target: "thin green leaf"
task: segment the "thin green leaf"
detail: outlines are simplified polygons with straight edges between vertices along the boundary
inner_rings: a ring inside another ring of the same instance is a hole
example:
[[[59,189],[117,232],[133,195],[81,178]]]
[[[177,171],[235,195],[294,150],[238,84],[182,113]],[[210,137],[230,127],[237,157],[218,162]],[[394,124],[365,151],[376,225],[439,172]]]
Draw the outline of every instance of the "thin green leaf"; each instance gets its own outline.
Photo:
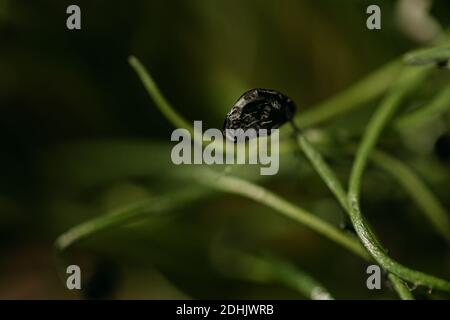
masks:
[[[225,267],[222,267],[223,271],[235,277],[257,282],[266,283],[277,283],[298,292],[303,296],[313,300],[333,300],[333,297],[325,287],[310,275],[302,270],[298,267],[271,255],[258,256],[235,250],[228,249],[224,254],[226,255]]]
[[[439,64],[450,60],[450,46],[443,46],[441,47],[436,47],[424,49],[416,50],[408,53],[404,56],[404,60],[407,64],[414,65],[418,65]]]
[[[198,198],[202,194],[196,190],[190,190],[163,197],[157,197],[147,200],[138,202],[116,210],[83,223],[72,228],[58,237],[55,242],[55,247],[58,252],[63,252],[76,243],[82,240],[102,232],[150,217],[153,217],[178,208],[188,201],[192,201]]]
[[[200,170],[192,177],[199,182],[206,185],[222,191],[246,197],[274,209],[278,212],[300,223],[314,231],[346,248],[364,259],[368,258],[367,252],[362,248],[361,244],[352,237],[335,227],[317,217],[313,214],[293,204],[279,196],[257,185],[236,177],[229,176],[209,170]]]
[[[325,161],[319,152],[313,147],[304,134],[300,133],[297,136],[297,142],[301,150],[303,151],[314,168],[330,190],[333,193],[340,204],[346,212],[349,210],[348,206],[346,193],[341,183],[337,177]]]
[[[130,55],[129,59],[129,63],[133,68],[138,75],[149,95],[154,100],[156,105],[166,118],[177,128],[184,128],[190,131],[191,134],[194,134],[194,130],[192,126],[179,115],[166,99],[159,89],[155,82],[148,72],[145,68],[136,57]]]
[[[436,96],[430,103],[417,110],[399,117],[394,123],[394,126],[398,129],[405,129],[416,126],[425,124],[437,119],[450,109],[450,86],[448,86],[441,91]]]

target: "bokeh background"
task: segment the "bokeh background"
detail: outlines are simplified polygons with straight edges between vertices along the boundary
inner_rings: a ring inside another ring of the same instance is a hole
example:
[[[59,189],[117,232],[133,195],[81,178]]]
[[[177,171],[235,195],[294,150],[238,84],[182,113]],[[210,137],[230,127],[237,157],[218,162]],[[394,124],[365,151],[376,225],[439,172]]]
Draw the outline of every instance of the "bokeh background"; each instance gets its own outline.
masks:
[[[202,120],[207,127],[221,127],[226,113],[243,91],[256,87],[278,89],[292,97],[302,112],[345,89],[358,80],[408,51],[427,44],[433,36],[422,25],[413,31],[400,21],[399,1],[329,0],[236,0],[64,1],[38,0],[32,1],[0,0],[0,298],[41,299],[117,298],[122,299],[231,298],[304,299],[301,293],[280,283],[254,281],[251,275],[232,271],[238,263],[227,256],[228,248],[255,254],[270,254],[317,278],[336,298],[361,299],[389,299],[397,297],[384,281],[382,290],[369,291],[366,287],[366,263],[328,240],[259,204],[237,196],[217,193],[183,205],[170,214],[109,230],[86,240],[69,250],[68,261],[83,267],[83,291],[68,291],[58,276],[53,244],[58,235],[78,224],[140,199],[156,196],[170,196],[181,190],[197,188],[194,183],[174,181],[168,178],[172,127],[155,106],[126,60],[130,54],[137,56],[148,69],[169,101],[189,121]],[[392,256],[408,265],[448,279],[450,275],[450,253],[448,245],[432,228],[402,189],[384,172],[370,166],[365,178],[363,203],[366,214]],[[450,209],[448,143],[438,153],[434,142],[448,132],[450,118],[446,116],[427,127],[414,130],[411,135],[390,134],[381,143],[410,165],[434,192],[446,208]],[[286,158],[279,175],[265,181],[263,185],[337,226],[345,220],[342,210],[299,152]],[[359,137],[379,99],[356,111],[317,125],[324,133]],[[430,11],[436,24],[447,27],[450,20],[450,2],[436,0]],[[382,30],[370,31],[366,28],[366,7],[375,3],[382,7]],[[82,13],[82,31],[66,30],[66,7],[71,4],[80,5]],[[430,99],[439,85],[449,80],[449,71],[442,71],[427,83],[419,99]],[[348,175],[352,158],[341,155],[328,157],[344,182]],[[425,287],[415,290],[418,298],[446,298],[441,294],[428,294]]]

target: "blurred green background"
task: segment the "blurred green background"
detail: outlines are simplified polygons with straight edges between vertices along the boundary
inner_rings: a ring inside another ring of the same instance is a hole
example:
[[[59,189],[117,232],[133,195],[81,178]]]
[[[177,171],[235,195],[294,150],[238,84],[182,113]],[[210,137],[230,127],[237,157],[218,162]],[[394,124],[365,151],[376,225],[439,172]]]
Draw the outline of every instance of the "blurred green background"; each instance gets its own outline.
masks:
[[[256,282],[231,271],[236,262],[226,258],[227,246],[254,254],[268,253],[292,264],[320,281],[336,298],[379,299],[396,297],[385,281],[382,290],[369,291],[366,287],[366,263],[328,240],[263,206],[237,196],[218,193],[184,205],[173,213],[99,234],[69,250],[69,262],[82,266],[84,291],[78,293],[67,290],[59,278],[52,245],[57,236],[77,224],[139,199],[161,195],[167,196],[198,186],[168,179],[165,171],[170,170],[170,135],[173,128],[157,109],[126,60],[130,54],[137,56],[148,69],[169,101],[190,121],[203,120],[204,126],[221,128],[226,113],[243,91],[256,87],[277,89],[291,96],[299,107],[299,114],[348,87],[359,79],[406,52],[428,43],[399,25],[398,1],[330,0],[225,0],[75,1],[32,1],[0,0],[0,298],[48,299],[107,298],[129,299],[209,298],[302,299],[306,297],[281,284]],[[404,191],[383,172],[370,166],[365,179],[363,203],[365,212],[390,254],[407,265],[448,279],[450,275],[450,253],[448,244],[435,233]],[[449,117],[445,116],[429,126],[415,130],[410,135],[388,134],[382,144],[415,169],[446,207],[450,209],[448,157],[440,160],[434,146],[436,139],[449,131]],[[283,159],[280,174],[263,182],[265,186],[336,225],[344,221],[344,213],[301,154],[297,153]],[[317,127],[332,135],[359,137],[378,101]],[[449,80],[448,70],[434,75],[410,105],[422,103],[433,96],[439,85]],[[366,28],[366,7],[376,3],[382,7],[382,30],[370,31]],[[82,31],[66,30],[66,7],[71,4],[80,5],[82,13]],[[431,13],[439,24],[447,28],[450,18],[450,1],[434,1]],[[345,182],[348,175],[352,158],[339,155],[328,159]],[[432,298],[425,288],[415,290],[419,298]]]

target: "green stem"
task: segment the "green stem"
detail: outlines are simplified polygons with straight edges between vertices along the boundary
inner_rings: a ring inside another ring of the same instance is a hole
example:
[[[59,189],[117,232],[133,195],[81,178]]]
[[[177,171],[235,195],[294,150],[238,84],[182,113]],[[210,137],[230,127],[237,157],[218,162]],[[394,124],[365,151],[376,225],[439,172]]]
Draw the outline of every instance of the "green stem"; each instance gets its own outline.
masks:
[[[297,267],[287,262],[273,256],[265,254],[261,256],[247,253],[234,249],[223,247],[220,249],[221,254],[221,258],[218,262],[218,268],[228,275],[234,277],[261,283],[277,283],[291,289],[312,300],[333,300],[333,297],[325,287],[310,275]]]
[[[391,89],[393,90],[382,103],[371,120],[365,132],[354,162],[351,173],[349,187],[348,198],[350,209],[350,217],[357,233],[363,244],[375,260],[386,270],[396,275],[405,280],[412,282],[417,285],[426,285],[433,288],[448,291],[450,291],[450,282],[415,270],[410,269],[400,264],[388,256],[379,244],[377,239],[366,222],[361,212],[359,197],[360,193],[362,176],[371,152],[374,148],[379,137],[384,127],[395,111],[403,97],[408,93],[413,90],[426,74],[426,69],[417,69],[409,70],[399,79],[399,83]]]
[[[404,55],[404,59],[405,63],[412,65],[420,65],[433,64],[435,65],[439,63],[446,62],[450,61],[450,46],[446,45],[444,46],[437,46],[430,48],[414,50]],[[444,41],[447,39],[443,38],[442,40]]]
[[[388,277],[392,284],[395,290],[398,294],[401,299],[404,300],[414,300],[414,298],[411,292],[404,281],[403,281],[395,275],[391,273],[388,276]]]
[[[215,189],[247,197],[274,209],[279,212],[339,244],[366,260],[371,258],[357,240],[333,226],[323,221],[312,214],[263,188],[239,178],[217,173],[209,169],[201,168],[189,173],[183,172],[181,177],[187,177]],[[139,202],[114,211],[108,214],[90,220],[72,228],[57,238],[55,246],[58,252],[62,252],[74,244],[83,239],[107,230],[142,219],[157,215],[180,207],[187,202],[198,198],[204,194],[198,190],[181,192],[167,197],[161,197]]]
[[[297,141],[300,147],[305,153],[308,159],[330,190],[335,196],[347,214],[350,216],[350,209],[347,202],[347,196],[342,185],[335,174],[324,160],[320,153],[312,146],[300,130],[297,135]],[[398,287],[394,285],[394,290]],[[397,293],[401,296],[400,292]]]
[[[150,96],[154,101],[156,105],[166,118],[173,124],[175,128],[183,128],[188,129],[192,136],[194,132],[194,128],[187,122],[184,119],[181,115],[179,115],[166,99],[159,89],[155,82],[145,68],[136,57],[130,55],[129,59],[129,63],[133,68],[139,77],[146,90]]]
[[[361,106],[379,96],[388,89],[392,81],[398,74],[401,67],[401,62],[396,60],[388,64],[364,78],[343,92],[316,106],[311,107],[301,115],[297,116],[296,121],[303,127],[311,126],[331,119],[334,117]],[[180,116],[165,98],[152,78],[146,69],[136,57],[130,55],[129,62],[141,80],[146,90],[158,108],[173,125],[177,128],[184,128],[193,133],[194,131],[193,127]]]
[[[410,52],[401,59],[397,59],[386,64],[382,68],[378,69],[347,89],[317,105],[309,107],[304,113],[298,115],[295,120],[303,128],[310,127],[329,120],[357,108],[362,107],[378,97],[388,90],[393,82],[399,75],[402,68],[403,61],[410,62],[415,61],[435,63],[449,58],[448,57],[449,47],[438,47]],[[448,37],[444,36],[436,41],[436,45],[441,45],[448,41]]]
[[[261,187],[239,178],[217,173],[211,170],[202,169],[191,176],[199,182],[222,191],[247,197],[265,205],[300,223],[344,247],[359,256],[367,260],[369,257],[367,253],[363,248],[360,243],[346,233],[318,218],[311,213],[291,203],[277,195]]]
[[[348,238],[347,235],[318,219],[309,213],[270,193],[266,194],[256,187],[250,188],[251,184],[242,180],[225,180],[225,183],[215,187],[231,192],[236,193],[236,189],[228,188],[230,183],[250,187],[247,191],[241,189],[240,194],[261,202],[277,210],[315,230],[325,236],[335,241],[364,258],[368,259],[367,252],[361,250],[361,245],[352,238]],[[382,93],[387,87],[386,83],[388,77],[394,76],[398,72],[395,62],[350,89],[345,93],[336,97],[320,107],[312,111],[312,115],[299,122],[305,125],[310,124],[316,121],[322,121],[349,110],[364,102],[369,100]],[[136,59],[132,57],[130,63],[138,73],[152,98],[153,98],[157,105],[176,127],[192,128],[173,109],[167,102],[143,67]],[[313,150],[305,139],[300,138],[299,142],[311,158],[315,159],[314,163],[319,163],[319,172],[322,177],[334,177],[331,184],[330,180],[324,179],[329,187],[336,196],[343,207],[348,210],[347,202],[344,199],[345,192],[340,183],[317,152]],[[359,91],[364,91],[365,94],[359,95]],[[268,197],[260,197],[261,193]],[[237,179],[233,178],[228,177],[228,179]],[[379,87],[378,84],[384,84]]]
[[[297,129],[297,142],[300,148],[305,154],[308,159],[321,178],[336,198],[346,213],[350,216],[350,209],[348,205],[347,196],[344,188],[339,180],[333,171],[324,160],[320,153],[319,153],[307,139],[303,132]]]
[[[400,117],[394,121],[394,127],[397,129],[406,129],[427,123],[434,120],[438,118],[447,111],[450,107],[450,86],[447,86],[427,105],[417,110],[404,115]]]
[[[380,150],[374,150],[370,156],[371,160],[380,168],[393,177],[404,189],[410,197],[422,211],[436,231],[450,243],[450,221],[448,212],[434,194],[414,171],[401,161],[390,155]],[[302,149],[310,162],[344,209],[348,214],[347,201],[347,196],[340,182],[336,176],[326,163],[321,155],[307,139],[305,135],[301,134],[296,136],[298,145]],[[282,152],[291,152],[298,149],[288,143]],[[354,146],[349,149],[354,153]]]
[[[330,190],[335,196],[345,211],[347,212],[348,210],[347,196],[341,183],[335,174],[330,168],[321,155],[311,144],[307,139],[303,133],[297,133],[297,141],[300,147],[303,151],[314,168]]]
[[[188,190],[188,191],[176,193],[168,197],[153,198],[149,200],[144,200],[115,210],[108,214],[102,215],[98,217],[80,224],[68,230],[57,238],[54,245],[57,252],[61,253],[76,243],[95,234],[137,221],[147,218],[150,216],[156,216],[167,211],[172,210],[179,207],[183,204],[188,201],[194,200],[203,194],[196,191]]]
[[[339,244],[367,261],[371,262],[372,260],[365,250],[361,250],[362,248],[359,242],[345,233],[323,221],[312,214],[299,207],[292,204],[280,197],[263,188],[241,179],[234,177],[227,176],[209,171],[203,171],[195,176],[199,181],[222,191],[236,194],[247,197],[274,209],[292,219],[306,226],[329,239]],[[400,283],[398,282],[393,284],[394,288],[402,299],[405,294],[401,289]]]
[[[363,106],[387,91],[393,81],[398,75],[401,69],[402,64],[400,60],[395,60],[382,67],[342,92],[323,102],[315,106],[312,106],[304,112],[296,117],[296,122],[303,128],[313,126],[331,119],[359,107]]]

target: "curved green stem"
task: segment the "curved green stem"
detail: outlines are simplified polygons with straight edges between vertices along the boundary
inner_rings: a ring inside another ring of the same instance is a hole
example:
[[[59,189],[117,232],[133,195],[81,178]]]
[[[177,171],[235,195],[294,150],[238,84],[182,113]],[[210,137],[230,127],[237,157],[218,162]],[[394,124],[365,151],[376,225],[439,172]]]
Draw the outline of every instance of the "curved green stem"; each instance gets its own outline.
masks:
[[[359,195],[360,195],[362,175],[366,166],[369,157],[384,127],[395,111],[403,97],[414,88],[422,80],[426,73],[426,69],[413,69],[403,74],[397,85],[393,87],[392,91],[383,102],[371,120],[365,132],[354,161],[350,177],[348,197],[350,212],[350,217],[357,233],[363,244],[375,260],[386,270],[396,275],[405,280],[412,282],[417,285],[424,285],[441,290],[450,291],[450,282],[406,267],[400,264],[388,256],[378,242],[375,236],[363,217],[360,207]]]
[[[345,90],[317,105],[309,107],[305,112],[296,116],[295,121],[303,128],[310,127],[329,120],[352,110],[363,106],[381,95],[388,90],[394,81],[400,75],[403,61],[407,63],[420,62],[419,64],[436,63],[448,59],[449,53],[449,47],[438,46],[430,49],[422,49],[408,53],[401,59],[397,59],[388,63],[381,68],[375,71]],[[437,39],[436,44],[441,45],[449,39],[446,35],[441,38]]]
[[[231,253],[232,257],[232,266],[227,268],[228,273],[232,269],[236,276],[254,281],[265,283],[278,283],[298,292],[302,295],[312,300],[332,300],[334,299],[327,289],[313,277],[297,267],[280,259],[270,256],[265,256],[261,257],[237,251]]]
[[[402,66],[401,60],[396,60],[387,64],[350,87],[344,91],[317,105],[309,108],[304,112],[295,118],[296,122],[303,128],[319,124],[323,122],[362,106],[376,98],[388,90],[393,81],[398,75]]]
[[[310,108],[301,115],[296,117],[296,121],[303,127],[311,126],[328,120],[339,115],[361,106],[379,96],[388,89],[392,81],[398,74],[401,68],[401,61],[396,60],[388,64],[364,78],[346,90],[318,105]],[[161,92],[149,73],[139,60],[133,56],[129,56],[129,63],[133,68],[139,77],[149,95],[155,103],[158,108],[173,125],[177,128],[187,128],[192,134],[194,131],[193,127],[178,113],[173,108]]]
[[[269,264],[272,276],[274,279],[288,287],[301,293],[312,300],[332,300],[334,299],[327,289],[320,283],[310,275],[296,267],[284,261],[273,258],[266,258],[265,262]]]
[[[306,226],[329,239],[341,245],[366,260],[371,259],[360,243],[354,238],[335,227],[323,221],[307,211],[291,203],[277,195],[261,187],[239,178],[225,175],[206,168],[201,168],[188,172],[184,172],[178,177],[183,178],[193,179],[202,184],[218,190],[247,197],[274,209],[278,212]],[[72,228],[57,238],[54,245],[58,252],[62,252],[77,242],[88,237],[121,225],[127,224],[150,216],[154,216],[180,207],[187,202],[200,198],[204,194],[194,189],[166,197],[160,197],[136,203],[90,220]]]
[[[319,152],[315,150],[315,149],[301,132],[298,132],[297,137],[297,141],[300,147],[305,153],[308,159],[330,190],[335,196],[345,211],[350,217],[351,214],[350,209],[347,200],[347,196],[342,185],[334,173],[325,161]],[[394,284],[393,286],[396,291],[398,286]],[[401,292],[398,292],[399,296],[402,296]],[[380,246],[378,242],[375,243]]]
[[[347,195],[341,183],[335,174],[330,168],[323,158],[321,154],[314,148],[308,140],[303,133],[298,133],[296,137],[297,138],[297,142],[303,151],[314,168],[330,190],[338,200],[340,204],[347,213],[348,210]]]
[[[222,183],[215,186],[221,189],[230,192],[242,194],[267,205],[304,224],[367,259],[367,253],[361,249],[360,244],[349,238],[344,234],[323,222],[307,212],[295,206],[271,193],[265,193],[264,190],[252,185],[245,181],[228,177],[229,180],[223,180],[225,176],[220,176]],[[374,91],[370,91],[372,85],[379,84],[386,84],[386,80],[380,81],[393,71],[397,72],[395,64],[391,66],[388,66],[383,72],[377,73],[372,78],[357,85],[347,92],[346,94],[340,95],[333,101],[326,104],[314,111],[313,115],[300,122],[305,125],[309,122],[322,121],[348,110],[355,106],[371,99],[388,88],[381,86]],[[346,210],[350,210],[347,203],[344,199],[345,192],[340,183],[318,153],[311,148],[307,140],[300,137],[299,142],[302,147],[312,160],[314,159],[313,163],[317,164],[316,169],[327,184],[330,189],[336,196],[341,204]],[[187,128],[191,128],[173,109],[167,102],[147,74],[145,70],[138,62],[135,58],[130,58],[130,63],[133,65],[143,81],[148,91],[158,106],[174,125]],[[240,185],[248,189],[247,191],[241,188],[237,193],[235,187]],[[358,95],[359,90],[365,91],[364,95]],[[378,245],[374,236],[372,235],[375,244]],[[231,184],[234,188],[229,188]]]
[[[436,231],[450,243],[450,220],[448,212],[439,200],[414,171],[401,161],[391,155],[379,150],[375,150],[371,153],[370,158],[379,168],[383,170],[399,183],[410,197],[422,211]],[[304,152],[310,162],[344,209],[348,214],[347,195],[335,174],[329,167],[321,155],[302,133],[296,137],[297,143]],[[289,144],[282,150],[285,152],[291,152],[295,149],[293,145]],[[354,153],[354,146],[349,149]]]
[[[166,118],[177,128],[184,128],[190,131],[192,135],[194,132],[194,128],[180,115],[179,115],[166,99],[159,89],[155,82],[145,68],[136,57],[130,55],[129,59],[129,63],[133,68],[139,77],[146,90],[150,96],[154,101],[156,105]]]
[[[341,245],[361,257],[367,260],[369,256],[359,242],[347,234],[317,217],[311,213],[295,205],[275,194],[261,187],[239,178],[217,173],[211,170],[200,170],[192,176],[199,182],[219,190],[247,197],[265,205],[302,224],[329,239]]]
[[[146,218],[149,216],[154,216],[179,207],[186,202],[197,199],[202,194],[195,190],[189,190],[171,195],[167,197],[156,197],[148,200],[144,200],[118,209],[108,214],[103,215],[75,226],[59,236],[56,240],[54,246],[57,252],[61,253],[76,243],[91,236],[110,229]]]

